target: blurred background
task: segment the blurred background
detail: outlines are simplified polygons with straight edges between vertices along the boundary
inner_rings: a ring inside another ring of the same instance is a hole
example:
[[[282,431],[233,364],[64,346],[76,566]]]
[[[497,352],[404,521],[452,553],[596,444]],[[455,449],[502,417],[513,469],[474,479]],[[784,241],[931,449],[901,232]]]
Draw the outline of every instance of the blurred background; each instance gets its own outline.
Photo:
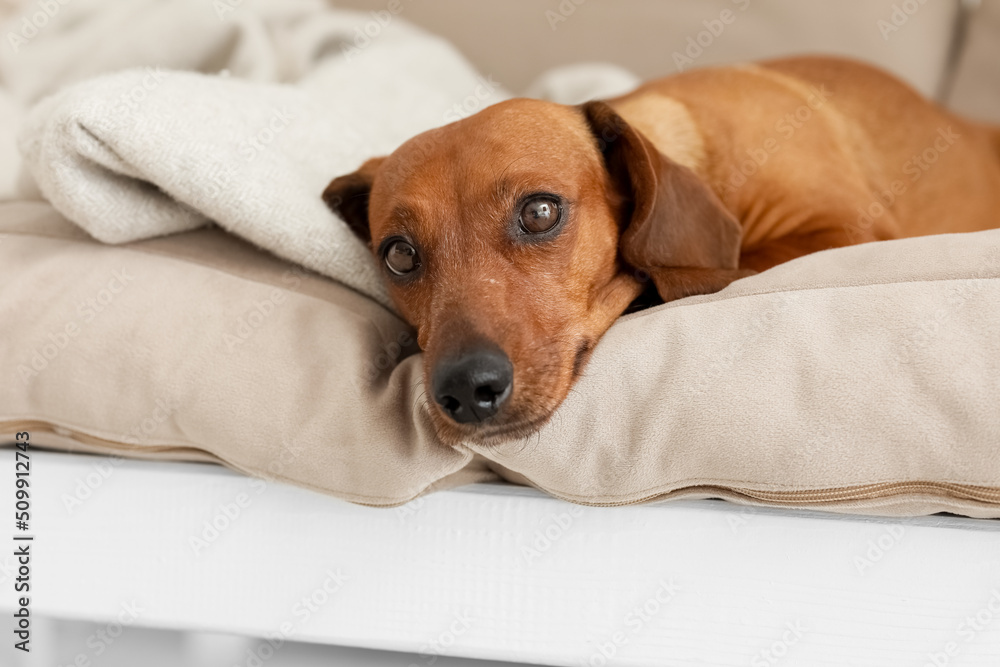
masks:
[[[834,3],[817,0],[674,0],[668,3],[639,0],[506,0],[502,2],[466,2],[462,0],[401,0],[403,18],[449,39],[481,70],[515,93],[524,94],[542,73],[554,67],[596,62],[617,64],[644,80],[676,73],[675,54],[680,53],[687,69],[801,53],[837,54],[876,63],[902,77],[928,95],[947,95],[950,108],[984,120],[1000,120],[1000,0],[842,0]],[[335,5],[370,12],[386,8],[387,0],[346,0]],[[709,39],[700,33],[720,25],[716,22],[724,11],[731,12],[731,21]]]

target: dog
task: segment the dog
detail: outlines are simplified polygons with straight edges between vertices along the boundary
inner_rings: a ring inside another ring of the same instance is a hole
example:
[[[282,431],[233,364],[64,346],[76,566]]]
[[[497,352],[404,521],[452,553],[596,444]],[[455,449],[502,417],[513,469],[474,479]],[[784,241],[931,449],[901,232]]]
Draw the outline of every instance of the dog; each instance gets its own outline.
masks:
[[[971,232],[1000,226],[1000,129],[962,119],[930,102],[902,82],[873,67],[841,58],[801,57],[690,71],[648,83],[625,96],[573,106],[516,98],[412,138],[388,156],[368,160],[356,172],[333,179],[323,194],[324,201],[372,248],[400,313],[416,328],[436,428],[444,441],[492,444],[529,435],[547,421],[580,375],[601,335],[652,285],[662,302],[718,291],[737,280],[813,252],[866,242],[948,232]]]

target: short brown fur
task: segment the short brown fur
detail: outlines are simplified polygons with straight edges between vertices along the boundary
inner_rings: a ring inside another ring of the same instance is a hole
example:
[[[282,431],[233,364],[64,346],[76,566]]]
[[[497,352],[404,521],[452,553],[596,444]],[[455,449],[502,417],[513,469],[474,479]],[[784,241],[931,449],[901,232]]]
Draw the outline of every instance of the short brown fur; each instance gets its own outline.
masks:
[[[456,424],[432,406],[436,426],[445,440],[495,442],[529,433],[545,422],[568,393],[598,339],[643,290],[648,275],[663,301],[719,290],[739,278],[815,251],[871,241],[939,233],[976,231],[1000,226],[1000,130],[961,119],[929,102],[907,86],[875,68],[845,60],[813,57],[770,61],[754,65],[697,70],[649,83],[624,97],[572,107],[521,98],[498,104],[473,116],[414,137],[390,156],[369,161],[358,172],[333,180],[323,196],[377,251],[383,240],[398,234],[417,246],[424,261],[418,277],[399,279],[387,274],[390,292],[402,315],[417,328],[427,377],[442,357],[474,339],[489,339],[504,351],[514,366],[513,394],[499,415],[473,426]],[[517,201],[532,192],[557,192],[566,203],[566,221],[557,236],[536,243],[511,232]]]

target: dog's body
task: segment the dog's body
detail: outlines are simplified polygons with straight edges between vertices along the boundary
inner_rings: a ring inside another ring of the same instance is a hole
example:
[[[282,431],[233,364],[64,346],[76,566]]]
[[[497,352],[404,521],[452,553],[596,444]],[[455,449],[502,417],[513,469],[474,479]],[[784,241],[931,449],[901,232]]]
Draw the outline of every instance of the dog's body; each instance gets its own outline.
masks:
[[[644,133],[661,152],[695,171],[739,221],[742,227],[741,266],[760,271],[792,258],[829,247],[937,233],[976,231],[1000,226],[1000,129],[971,123],[924,100],[917,92],[881,71],[849,61],[826,58],[795,58],[739,67],[699,70],[653,82],[607,103],[635,128]]]
[[[650,83],[625,96],[575,107],[522,99],[497,104],[471,117],[413,138],[388,157],[369,160],[357,172],[333,180],[323,197],[370,244],[383,266],[399,311],[416,327],[425,356],[425,376],[437,407],[432,413],[443,438],[492,441],[528,433],[546,420],[570,390],[598,339],[641,292],[650,277],[663,301],[720,290],[734,280],[815,251],[869,241],[937,233],[973,231],[1000,226],[1000,130],[969,122],[937,107],[894,78],[862,64],[827,58],[798,58],[745,66],[698,70]]]

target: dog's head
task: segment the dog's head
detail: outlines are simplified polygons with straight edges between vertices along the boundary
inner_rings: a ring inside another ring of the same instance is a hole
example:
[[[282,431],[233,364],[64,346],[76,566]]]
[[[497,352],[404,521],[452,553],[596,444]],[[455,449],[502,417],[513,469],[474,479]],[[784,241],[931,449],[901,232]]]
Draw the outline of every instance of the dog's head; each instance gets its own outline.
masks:
[[[707,272],[737,268],[740,227],[692,172],[665,157],[606,104],[595,101],[577,108],[520,98],[495,105],[475,115],[412,138],[388,157],[370,159],[356,172],[332,180],[323,199],[371,246],[401,314],[418,330],[418,341],[425,354],[425,379],[439,433],[449,441],[471,440],[488,443],[529,434],[549,418],[581,373],[597,341],[644,288],[644,281],[652,272],[659,292],[669,299],[660,280],[673,267]],[[709,291],[686,273],[683,294]]]

